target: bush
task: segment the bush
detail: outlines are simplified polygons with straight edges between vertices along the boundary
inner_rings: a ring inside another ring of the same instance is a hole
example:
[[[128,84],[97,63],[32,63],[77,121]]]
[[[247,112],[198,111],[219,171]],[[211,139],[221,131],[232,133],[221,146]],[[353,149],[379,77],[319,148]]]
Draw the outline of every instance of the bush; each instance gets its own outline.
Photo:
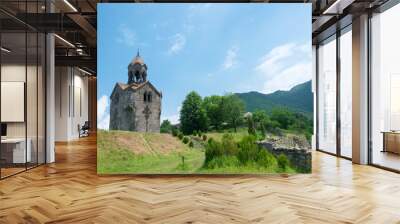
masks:
[[[265,127],[263,123],[260,123],[259,128],[259,129],[261,133],[262,139],[261,140],[265,138],[266,132],[265,131]]]
[[[194,147],[194,145],[192,141],[189,142],[189,147],[192,147],[190,148]]]
[[[232,156],[237,154],[239,150],[238,145],[235,143],[234,138],[232,134],[224,134],[222,137],[221,144],[222,142],[223,154],[226,155],[232,155]]]
[[[205,167],[208,167],[209,163],[214,159],[223,155],[223,148],[221,143],[213,140],[210,138],[205,148],[205,159],[204,163]]]
[[[220,168],[231,167],[235,167],[239,166],[239,163],[236,156],[222,156],[214,158],[208,163],[207,162],[206,168],[211,169]]]
[[[195,129],[192,134],[193,136],[197,136],[198,133]]]
[[[185,138],[184,136],[182,140],[184,144],[187,144],[189,141],[189,139],[186,135]]]
[[[285,169],[289,167],[289,161],[286,156],[287,155],[281,154],[277,157],[278,168],[282,169],[283,170],[287,170]]]
[[[202,137],[203,141],[206,141],[207,139],[207,135],[204,134]]]
[[[222,138],[222,141],[220,142],[215,141],[210,138],[207,145],[206,144],[205,159],[205,166],[208,167],[210,162],[218,158],[223,157],[236,156],[239,150],[237,145],[234,141],[234,137],[230,134],[224,134]]]
[[[207,142],[208,142],[209,145],[212,141],[213,141],[215,140],[211,137],[212,138],[209,138]]]
[[[256,132],[254,122],[252,117],[250,115],[247,119],[248,130],[248,134],[251,135],[256,135]]]
[[[242,138],[243,139],[239,142],[239,146],[240,150],[238,154],[238,160],[239,160],[241,164],[246,165],[244,164],[252,163],[257,161],[259,152],[260,150],[259,146],[255,143],[257,137],[250,135]]]
[[[173,127],[169,120],[165,120],[161,123],[160,128],[160,133],[171,133]]]
[[[201,137],[202,136],[202,132],[200,130],[198,133],[198,137]]]
[[[172,130],[172,134],[175,138],[178,134],[178,130],[175,128],[173,128]]]
[[[178,137],[181,141],[183,139],[183,135],[184,134],[180,133],[179,132]]]
[[[260,148],[259,154],[257,160],[257,164],[261,165],[259,166],[267,167],[271,166],[276,165],[276,160],[274,156],[268,151],[265,149]]]

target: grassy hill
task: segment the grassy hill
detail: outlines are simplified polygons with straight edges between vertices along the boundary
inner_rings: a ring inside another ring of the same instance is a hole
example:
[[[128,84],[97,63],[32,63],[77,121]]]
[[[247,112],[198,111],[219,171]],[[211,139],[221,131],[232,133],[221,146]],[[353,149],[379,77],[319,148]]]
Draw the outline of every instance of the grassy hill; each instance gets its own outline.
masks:
[[[249,152],[250,148],[234,154],[216,154],[210,157],[210,148],[207,148],[206,141],[198,136],[191,135],[184,137],[190,139],[195,142],[194,147],[189,147],[188,144],[184,144],[180,139],[169,134],[153,133],[146,133],[123,131],[108,131],[100,130],[97,134],[97,173],[102,174],[179,174],[201,173],[206,174],[210,173],[215,174],[237,174],[241,173],[254,174],[259,173],[263,174],[268,173],[295,173],[296,171],[292,167],[288,166],[283,170],[279,167],[277,159],[266,151],[257,149],[257,153],[264,156],[267,160],[251,161],[244,163],[240,163],[239,154],[243,155]],[[236,133],[229,132],[233,139],[233,142],[224,144],[220,143],[214,143],[213,146],[224,147],[229,147],[236,144],[243,138],[247,136],[246,129],[242,128]],[[205,133],[208,137],[221,142],[225,133],[219,132],[215,132]],[[208,152],[208,158],[212,158],[206,167],[205,162],[207,150]],[[259,157],[251,150],[253,156]]]
[[[288,91],[282,91],[280,90],[270,94],[265,94],[253,91],[246,93],[237,93],[235,94],[245,102],[246,110],[252,112],[258,109],[267,110],[265,111],[269,112],[275,107],[286,107],[291,110],[304,113],[309,116],[312,116],[313,110],[313,95],[311,91],[311,81],[307,81],[307,82],[297,85]]]
[[[146,133],[123,131],[99,131],[97,139],[98,149],[97,158],[98,162],[97,171],[101,174],[115,174],[144,173],[148,174],[155,173],[159,174],[166,173],[191,173],[197,170],[203,165],[204,157],[204,152],[202,149],[190,148],[178,139],[169,134],[153,133]],[[182,157],[185,157],[185,169],[181,169]]]

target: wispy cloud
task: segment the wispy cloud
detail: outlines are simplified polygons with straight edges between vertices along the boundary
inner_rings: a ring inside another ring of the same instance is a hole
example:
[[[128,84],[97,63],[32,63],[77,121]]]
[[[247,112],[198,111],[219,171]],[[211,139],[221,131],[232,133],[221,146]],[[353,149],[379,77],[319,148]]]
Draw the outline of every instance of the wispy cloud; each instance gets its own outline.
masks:
[[[302,44],[294,43],[287,43],[274,48],[268,52],[260,59],[260,63],[255,67],[255,71],[259,73],[264,80],[263,89],[263,93],[270,93],[279,90],[288,90],[295,85],[302,83],[311,79],[312,68],[311,67],[311,43],[307,42]]]
[[[228,50],[225,57],[224,62],[222,65],[222,68],[225,70],[231,69],[233,67],[238,64],[237,59],[237,54],[238,50],[239,50],[237,46],[234,46],[229,49]]]
[[[109,108],[109,104],[108,97],[105,95],[103,95],[97,102],[97,109],[98,107],[97,114],[98,121],[97,125],[98,129],[102,129],[107,130],[109,129],[109,125],[110,117],[108,110]]]
[[[118,33],[117,42],[120,43],[124,44],[130,47],[131,47],[135,46],[136,42],[136,36],[134,31],[125,24],[121,24],[118,29]]]
[[[182,33],[178,33],[171,37],[171,42],[170,46],[168,50],[168,54],[173,55],[177,54],[178,53],[184,48],[186,43],[186,39],[185,35],[181,34]]]

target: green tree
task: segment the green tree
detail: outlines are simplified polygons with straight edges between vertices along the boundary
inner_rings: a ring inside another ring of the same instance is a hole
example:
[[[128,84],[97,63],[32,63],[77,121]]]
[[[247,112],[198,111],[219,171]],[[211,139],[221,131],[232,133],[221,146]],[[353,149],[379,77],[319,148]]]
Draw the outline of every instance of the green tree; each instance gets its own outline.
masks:
[[[172,125],[169,120],[163,120],[162,124],[161,122],[160,131],[162,133],[171,133],[172,131],[172,127],[173,129]]]
[[[256,131],[254,121],[252,116],[247,116],[246,121],[247,119],[248,130],[248,134],[252,135],[256,135]]]
[[[222,96],[212,95],[214,96],[209,96],[204,98],[203,101],[203,108],[205,109],[208,120],[210,125],[212,129],[220,130],[223,122],[224,120],[224,116],[221,105],[222,103]]]
[[[295,120],[294,113],[285,108],[284,108],[277,107],[272,109],[271,118],[273,120],[277,121],[279,124],[280,128],[285,129],[287,130],[291,124],[293,124]]]
[[[266,124],[270,122],[269,116],[267,115],[266,111],[257,109],[257,110],[252,113],[254,114],[252,114],[255,125],[255,128],[259,130],[261,132],[261,136],[263,140],[265,137],[266,128]]]
[[[231,94],[223,97],[223,99],[221,103],[221,107],[226,121],[231,127],[233,127],[235,132],[237,132],[237,128],[243,120],[244,108],[245,108],[244,103],[239,97],[233,94]]]
[[[257,109],[258,110],[256,110],[252,113],[253,119],[256,124],[259,124],[264,122],[268,119],[269,119],[268,115],[267,115],[266,111]]]
[[[182,108],[180,112],[181,131],[185,134],[192,134],[194,130],[199,131],[204,131],[208,128],[207,122],[207,118],[206,113],[202,106],[202,99],[200,95],[193,91],[186,96],[186,97],[182,105]]]
[[[258,129],[260,130],[261,134],[261,139],[264,139],[266,134],[265,126],[263,122],[262,121],[259,125]]]

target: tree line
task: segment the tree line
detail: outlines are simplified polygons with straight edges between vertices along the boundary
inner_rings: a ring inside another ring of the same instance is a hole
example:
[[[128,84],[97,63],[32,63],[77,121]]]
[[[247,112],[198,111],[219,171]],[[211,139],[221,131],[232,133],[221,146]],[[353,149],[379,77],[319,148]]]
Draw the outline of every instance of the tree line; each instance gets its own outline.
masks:
[[[216,95],[208,96],[203,98],[193,90],[184,99],[180,112],[180,119],[179,130],[185,135],[189,135],[195,132],[205,132],[210,130],[214,130],[218,131],[231,128],[236,132],[238,127],[247,125],[249,134],[257,134],[257,132],[264,136],[266,132],[278,134],[285,130],[302,133],[309,139],[311,138],[313,124],[312,120],[303,114],[281,107],[277,107],[272,109],[271,113],[261,110],[257,110],[252,113],[245,113],[245,104],[236,94],[227,94],[222,96]],[[161,125],[160,131],[166,133],[170,133],[174,127],[168,120],[164,120]]]

